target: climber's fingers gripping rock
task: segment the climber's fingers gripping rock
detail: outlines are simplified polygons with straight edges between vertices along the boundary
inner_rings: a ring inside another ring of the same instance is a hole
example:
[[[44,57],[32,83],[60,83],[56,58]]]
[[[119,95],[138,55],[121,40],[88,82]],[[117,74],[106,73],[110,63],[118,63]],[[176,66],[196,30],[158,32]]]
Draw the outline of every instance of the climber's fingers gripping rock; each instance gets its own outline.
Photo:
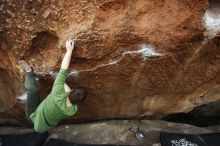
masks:
[[[66,41],[66,50],[69,51],[73,51],[74,49],[74,44],[75,44],[73,40],[70,39]]]

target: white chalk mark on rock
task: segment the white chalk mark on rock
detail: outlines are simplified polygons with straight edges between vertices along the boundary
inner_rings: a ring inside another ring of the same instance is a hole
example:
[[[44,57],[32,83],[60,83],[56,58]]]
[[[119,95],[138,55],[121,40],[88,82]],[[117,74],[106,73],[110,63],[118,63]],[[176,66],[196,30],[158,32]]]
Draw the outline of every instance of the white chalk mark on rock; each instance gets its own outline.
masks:
[[[17,97],[17,99],[22,100],[22,101],[27,99],[27,92],[24,92],[21,96]]]
[[[78,77],[79,73],[77,70],[71,70],[68,74],[69,77]],[[56,71],[49,71],[48,74],[49,72],[49,76],[50,74],[52,78],[55,79],[56,79],[56,78],[58,74],[58,72]],[[38,74],[42,74],[40,73],[38,72]]]
[[[207,36],[210,38],[214,38],[219,32],[220,34],[220,14],[216,14],[209,10],[205,10],[207,11],[205,12],[203,18],[204,24],[207,30]]]
[[[68,76],[74,77],[78,77],[79,73],[77,70],[73,70],[69,72]]]
[[[144,60],[149,57],[165,56],[163,55],[166,55],[155,51],[154,47],[152,45],[148,44],[142,44],[141,47],[141,49],[134,51],[127,51],[121,54],[120,58],[117,60],[109,60],[109,62],[104,64],[97,65],[92,68],[84,69],[76,71],[78,70],[71,70],[69,74],[67,74],[71,77],[78,77],[80,73],[85,72],[91,72],[97,70],[97,69],[109,66],[118,64],[123,58],[127,56],[127,54],[134,55],[141,55],[144,59]],[[54,78],[57,74],[57,72],[49,71],[49,74]]]
[[[57,79],[56,78],[58,74],[58,72],[50,71],[49,72],[49,73],[52,77],[53,79]]]
[[[164,54],[159,53],[155,51],[154,47],[150,45],[143,44],[142,47],[141,51],[140,49],[138,53],[141,54],[142,54],[143,57],[150,57],[159,56],[163,56]]]
[[[108,64],[111,65],[117,64],[118,62],[118,60],[114,61],[111,60]]]
[[[144,58],[149,57],[159,56],[163,56],[164,55],[155,51],[154,47],[148,44],[146,45],[147,44],[143,44],[141,47],[141,49],[136,51],[127,51],[123,53],[123,55],[130,54],[141,54]]]
[[[123,53],[122,53],[121,57],[117,60],[112,61],[111,59],[109,62],[110,63],[98,65],[94,67],[89,69],[80,70],[77,72],[85,72],[94,71],[100,68],[112,65],[114,65],[120,62],[126,55],[126,54],[135,55],[139,55],[139,54],[143,56],[144,60],[145,59],[148,57],[152,57],[163,56],[164,54],[159,53],[155,51],[155,50],[151,45],[147,44],[144,44],[142,45],[140,50],[132,51],[127,51]]]

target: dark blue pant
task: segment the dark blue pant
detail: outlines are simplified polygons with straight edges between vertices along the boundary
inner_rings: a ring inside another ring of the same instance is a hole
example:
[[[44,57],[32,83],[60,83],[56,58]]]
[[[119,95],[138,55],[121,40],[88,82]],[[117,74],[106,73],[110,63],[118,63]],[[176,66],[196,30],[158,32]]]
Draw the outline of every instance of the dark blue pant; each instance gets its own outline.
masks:
[[[27,91],[27,96],[26,111],[26,115],[27,119],[31,122],[30,116],[34,111],[35,113],[35,111],[40,103],[40,99],[39,97],[37,85],[36,81],[36,77],[34,73],[32,72],[26,72],[25,75],[25,87]]]

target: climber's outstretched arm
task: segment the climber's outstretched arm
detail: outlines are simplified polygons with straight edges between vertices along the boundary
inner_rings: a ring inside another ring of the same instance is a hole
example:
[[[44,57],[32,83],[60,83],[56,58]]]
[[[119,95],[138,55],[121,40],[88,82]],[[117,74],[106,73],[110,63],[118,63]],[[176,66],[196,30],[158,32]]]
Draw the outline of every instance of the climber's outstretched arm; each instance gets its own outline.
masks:
[[[69,67],[70,62],[72,54],[72,52],[74,49],[74,41],[70,40],[67,40],[66,43],[66,52],[63,59],[61,64],[61,68],[56,78],[54,83],[53,90],[56,89],[57,86],[55,85],[64,85],[67,77],[67,71]]]
[[[61,68],[62,69],[63,69],[67,70],[69,67],[70,62],[72,54],[72,52],[74,49],[74,41],[70,40],[67,40],[66,43],[66,52],[62,61]]]

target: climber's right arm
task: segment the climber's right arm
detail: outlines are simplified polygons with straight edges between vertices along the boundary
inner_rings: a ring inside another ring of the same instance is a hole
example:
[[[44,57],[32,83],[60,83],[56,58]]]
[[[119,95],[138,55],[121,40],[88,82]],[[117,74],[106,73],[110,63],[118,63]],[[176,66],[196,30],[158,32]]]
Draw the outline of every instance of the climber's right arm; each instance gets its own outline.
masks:
[[[69,67],[70,62],[72,54],[72,52],[74,49],[74,41],[70,40],[67,40],[66,43],[66,52],[64,56],[63,60],[61,64],[61,69],[63,69],[67,70]]]
[[[69,67],[70,62],[72,54],[72,52],[74,49],[74,41],[70,40],[67,40],[66,43],[66,52],[63,59],[61,64],[61,68],[54,83],[54,85],[60,84],[64,85],[67,77],[68,71],[67,71]]]

